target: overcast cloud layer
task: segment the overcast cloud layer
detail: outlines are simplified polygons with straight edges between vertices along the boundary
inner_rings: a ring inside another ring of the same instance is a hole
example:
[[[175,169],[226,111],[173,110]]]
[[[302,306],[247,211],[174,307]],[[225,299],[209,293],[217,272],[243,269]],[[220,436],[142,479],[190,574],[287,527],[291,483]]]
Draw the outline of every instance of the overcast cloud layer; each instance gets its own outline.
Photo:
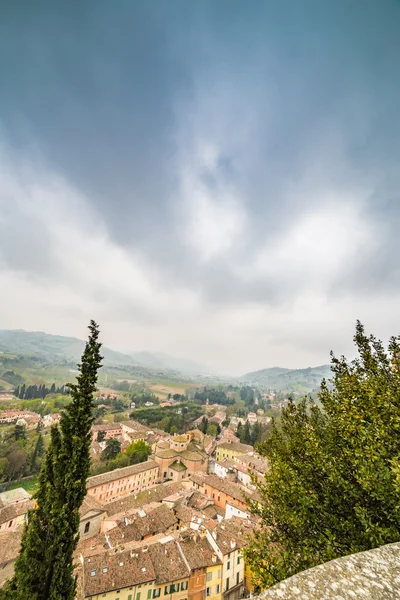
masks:
[[[90,317],[100,322],[104,343],[119,350],[159,350],[201,361],[220,371],[234,373],[275,365],[301,367],[329,362],[329,350],[352,355],[352,334],[357,317],[381,338],[400,333],[400,67],[400,3],[395,0],[263,0],[141,1],[0,2],[0,328],[21,328],[83,337]]]

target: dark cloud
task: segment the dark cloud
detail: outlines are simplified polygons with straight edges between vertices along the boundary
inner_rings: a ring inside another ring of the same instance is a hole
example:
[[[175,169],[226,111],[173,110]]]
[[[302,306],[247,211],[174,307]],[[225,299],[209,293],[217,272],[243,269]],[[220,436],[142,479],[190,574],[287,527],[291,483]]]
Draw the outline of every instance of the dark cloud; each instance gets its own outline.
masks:
[[[256,0],[249,5],[237,0],[206,0],[202,2],[139,0],[69,2],[62,6],[42,1],[3,6],[0,24],[0,71],[2,75],[0,122],[7,156],[33,164],[59,178],[68,192],[86,206],[80,226],[87,226],[105,253],[122,251],[122,262],[138,264],[157,288],[171,294],[178,288],[212,311],[252,305],[288,311],[304,293],[356,299],[368,294],[400,292],[398,266],[400,212],[398,159],[400,155],[400,71],[398,67],[400,5],[392,0],[337,2],[322,1]],[[18,200],[1,191],[1,260],[8,268],[40,278],[76,282],[69,264],[61,259],[54,233],[58,216],[48,220],[39,201],[37,212],[32,210],[31,175],[28,187],[18,187]],[[81,279],[89,300],[128,318],[135,312],[147,323],[160,323],[167,309],[137,298],[129,285],[110,301],[110,286]],[[61,215],[70,200],[53,197]],[[87,265],[95,260],[88,248]]]

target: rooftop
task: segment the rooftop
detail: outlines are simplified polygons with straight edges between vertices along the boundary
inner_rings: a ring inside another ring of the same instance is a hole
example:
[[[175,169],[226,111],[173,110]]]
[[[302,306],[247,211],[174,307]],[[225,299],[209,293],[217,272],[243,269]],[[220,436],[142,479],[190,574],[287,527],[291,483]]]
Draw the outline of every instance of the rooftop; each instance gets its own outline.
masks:
[[[25,489],[21,487],[22,488],[18,488],[0,493],[0,507],[3,506],[24,500],[30,500],[31,496]]]
[[[162,533],[177,523],[177,519],[172,511],[166,505],[162,505],[148,512],[143,511],[144,514],[139,513],[129,517],[129,524],[123,523],[107,532],[109,543],[113,548],[119,544],[134,541],[138,541],[143,539],[147,536]]]
[[[166,539],[165,543],[160,543],[149,545],[149,550],[156,574],[156,584],[158,585],[189,577],[189,572],[181,555],[178,547],[176,541],[171,538],[164,538]]]
[[[182,462],[176,461],[170,465],[169,464],[169,468],[179,472],[179,471],[183,471],[187,470],[187,468]]]
[[[190,479],[194,482],[200,485],[207,485],[233,498],[242,502],[246,503],[246,495],[251,497],[252,495],[251,491],[244,492],[238,483],[234,483],[226,479],[227,478],[223,479],[214,474],[210,474],[204,475],[197,473],[190,475]]]
[[[107,503],[107,515],[113,515],[118,514],[124,511],[128,511],[132,509],[142,507],[153,502],[159,502],[171,495],[176,493],[181,490],[181,485],[178,483],[166,483],[162,484],[159,484],[135,494],[131,494],[120,499],[117,499],[111,502]]]
[[[132,550],[116,553],[113,551],[107,551],[84,559],[84,590],[85,596],[92,596],[113,590],[144,583],[150,582],[155,580],[155,571],[149,553],[143,552],[143,549],[139,549],[133,552]]]
[[[255,526],[247,520],[241,519],[233,516],[231,519],[222,521],[218,523],[211,533],[223,555],[238,549],[246,545],[248,541],[248,536],[252,531]]]
[[[218,445],[217,444],[217,449],[220,448],[244,454],[246,454],[250,452],[254,452],[254,448],[250,445],[241,443],[242,442],[233,442],[225,441]]]
[[[93,425],[91,430],[95,432],[98,431],[105,431],[120,430],[122,431],[121,423],[106,423],[102,424]]]
[[[19,516],[26,514],[30,509],[34,508],[34,500],[24,500],[26,501],[10,504],[0,509],[0,524],[2,524],[12,520]]]
[[[148,460],[141,463],[118,469],[98,475],[94,476],[88,478],[87,483],[87,487],[88,489],[126,477],[152,469],[157,468],[158,470],[158,466],[153,460]]]
[[[180,547],[191,569],[196,569],[205,568],[217,564],[221,564],[221,560],[217,556],[211,547],[207,539],[198,535],[192,536],[180,540]]]

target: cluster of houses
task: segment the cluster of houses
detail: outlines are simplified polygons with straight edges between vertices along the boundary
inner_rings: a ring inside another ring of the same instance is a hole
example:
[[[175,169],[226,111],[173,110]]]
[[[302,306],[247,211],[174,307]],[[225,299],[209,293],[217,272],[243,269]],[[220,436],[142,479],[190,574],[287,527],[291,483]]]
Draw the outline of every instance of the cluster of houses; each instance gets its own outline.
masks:
[[[126,421],[122,423],[94,425],[92,429],[92,454],[113,436],[126,445],[140,438],[151,446],[152,454],[147,461],[90,477],[87,481],[87,494],[80,511],[80,539],[76,552],[77,598],[88,600],[152,600],[159,597],[168,600],[238,600],[252,590],[251,574],[242,554],[251,533],[259,524],[248,508],[249,499],[257,500],[255,481],[262,478],[266,470],[265,461],[255,453],[253,447],[240,443],[229,428],[224,430],[218,443],[195,428],[182,435],[171,435],[160,430],[151,429],[134,421]],[[0,587],[11,576],[14,562],[20,549],[21,526],[34,502],[23,489],[0,495]]]
[[[27,410],[11,409],[9,410],[3,410],[0,414],[0,424],[15,424],[22,425],[29,429],[35,428],[40,423],[45,427],[49,427],[54,424],[58,423],[62,416],[59,413],[49,414],[42,417],[37,413]]]

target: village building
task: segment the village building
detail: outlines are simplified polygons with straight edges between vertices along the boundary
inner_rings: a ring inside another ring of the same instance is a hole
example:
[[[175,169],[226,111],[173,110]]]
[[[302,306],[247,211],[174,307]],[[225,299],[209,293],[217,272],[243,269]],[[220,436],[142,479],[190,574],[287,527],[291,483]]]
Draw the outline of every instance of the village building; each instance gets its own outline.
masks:
[[[49,414],[44,416],[41,421],[44,427],[48,427],[58,423],[61,419],[61,414],[57,413],[52,413],[54,414]]]
[[[243,510],[247,509],[246,495],[239,485],[221,478],[214,474],[209,474],[205,476],[201,474],[193,474],[190,478],[193,488],[199,490],[207,496],[213,499],[215,505],[221,508],[225,511],[227,502],[236,501],[238,506]],[[247,495],[251,495],[249,490]]]
[[[105,423],[103,424],[93,425],[91,429],[92,435],[92,442],[98,442],[98,435],[100,432],[104,434],[102,439],[105,440],[122,436],[122,427],[120,423]]]
[[[244,587],[244,561],[241,550],[247,543],[246,539],[247,535],[252,529],[252,525],[248,522],[240,519],[233,518],[228,521],[225,520],[213,527],[207,528],[207,539],[223,564],[222,571],[222,588],[224,600],[239,600],[242,594]]]
[[[148,488],[158,482],[159,478],[159,467],[152,459],[144,462],[115,470],[88,478],[87,483],[87,494],[93,497],[100,502],[106,502],[125,495],[135,492],[139,492]]]
[[[147,600],[149,590],[152,599],[153,586],[156,578],[154,567],[149,553],[143,549],[138,549],[133,552],[129,550],[124,552],[116,553],[109,551],[87,557],[81,557],[82,567],[81,585],[84,598],[88,600],[106,599],[135,600]]]
[[[80,540],[87,539],[96,535],[100,532],[102,522],[107,515],[103,505],[102,505],[93,497],[87,494],[82,504],[79,511],[80,516],[79,535]]]
[[[20,525],[24,523],[27,517],[28,511],[34,507],[34,500],[26,500],[21,502],[10,503],[4,507],[0,508],[0,531],[9,531],[14,530]]]
[[[188,596],[188,600],[204,600],[204,598],[209,598],[213,600],[220,600],[222,591],[222,561],[213,549],[205,536],[203,537],[193,531],[191,532],[186,532],[180,535],[178,543],[190,573],[189,577]]]
[[[41,418],[39,414],[31,411],[25,410],[13,409],[11,410],[3,410],[0,415],[0,423],[17,423],[23,425],[28,428],[34,427],[40,422]]]
[[[232,459],[243,454],[248,454],[254,452],[254,448],[250,445],[245,444],[238,442],[232,442],[226,441],[217,445],[216,452],[216,461],[220,462],[224,459]]]
[[[199,472],[207,473],[208,467],[208,455],[195,444],[185,435],[176,435],[166,441],[161,440],[156,445],[154,453],[154,459],[160,469],[160,477],[162,481],[168,480],[179,482],[188,478],[191,474]]]
[[[17,488],[0,493],[0,508],[8,505],[26,501],[31,499],[31,495],[23,488]]]
[[[0,532],[0,588],[3,588],[7,580],[9,580],[14,575],[14,565],[21,548],[22,526],[16,530],[6,531]]]

